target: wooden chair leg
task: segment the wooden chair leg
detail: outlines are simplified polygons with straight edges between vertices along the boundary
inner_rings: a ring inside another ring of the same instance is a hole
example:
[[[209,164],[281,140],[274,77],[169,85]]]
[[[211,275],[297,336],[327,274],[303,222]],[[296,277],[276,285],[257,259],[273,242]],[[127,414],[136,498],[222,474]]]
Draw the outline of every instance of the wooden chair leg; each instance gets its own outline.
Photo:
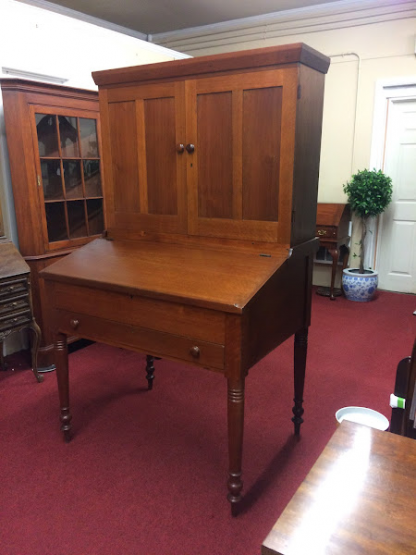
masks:
[[[295,435],[300,435],[300,427],[303,422],[302,416],[304,412],[303,405],[303,396],[305,376],[307,352],[308,336],[308,328],[301,330],[295,334],[294,347],[294,406],[292,410],[294,415],[292,419],[295,427]]]
[[[154,364],[154,357],[150,355],[146,355],[146,373],[147,373],[146,377],[148,384],[148,391],[152,390],[153,386],[154,374],[155,368],[153,362]]]
[[[39,374],[37,366],[38,351],[40,343],[41,337],[41,331],[37,323],[34,320],[29,327],[32,332],[31,358],[32,364],[32,369],[36,379],[40,384],[43,380],[43,376]]]

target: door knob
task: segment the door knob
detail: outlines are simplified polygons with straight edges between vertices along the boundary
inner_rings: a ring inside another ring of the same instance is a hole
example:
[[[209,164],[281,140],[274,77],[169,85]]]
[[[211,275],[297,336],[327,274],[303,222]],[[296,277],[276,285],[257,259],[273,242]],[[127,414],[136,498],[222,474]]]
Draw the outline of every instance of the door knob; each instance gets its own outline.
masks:
[[[191,143],[186,145],[186,149],[188,153],[193,153],[195,149],[195,145]]]
[[[182,154],[183,153],[185,149],[184,144],[180,143],[179,145],[178,143],[176,149],[179,154]]]

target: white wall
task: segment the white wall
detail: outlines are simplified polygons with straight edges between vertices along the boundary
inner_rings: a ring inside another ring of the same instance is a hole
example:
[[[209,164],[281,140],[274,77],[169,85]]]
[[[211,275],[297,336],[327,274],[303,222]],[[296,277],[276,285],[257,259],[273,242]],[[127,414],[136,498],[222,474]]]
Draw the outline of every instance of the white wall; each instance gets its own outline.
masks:
[[[299,42],[303,42],[331,57],[331,65],[326,78],[322,143],[318,200],[322,202],[346,202],[342,186],[357,170],[370,167],[375,92],[378,81],[401,76],[413,76],[416,84],[416,63],[415,48],[416,26],[416,2],[411,0],[345,0],[316,7],[288,11],[274,16],[261,16],[255,18],[154,36],[155,42],[181,50],[195,56]],[[329,268],[316,265],[314,279],[315,284],[329,284]],[[358,240],[359,229],[355,224],[352,239],[353,247]]]
[[[0,0],[0,75],[7,78],[2,68],[6,68],[57,77],[65,79],[64,85],[89,89],[97,89],[91,77],[91,71],[164,61],[187,56],[124,34],[30,5],[12,0]],[[5,238],[0,240],[11,240],[18,246],[18,239],[14,211],[14,202],[9,168],[2,99],[0,94],[0,196],[5,226]],[[22,343],[19,334],[12,334],[7,341],[7,353],[20,349]]]

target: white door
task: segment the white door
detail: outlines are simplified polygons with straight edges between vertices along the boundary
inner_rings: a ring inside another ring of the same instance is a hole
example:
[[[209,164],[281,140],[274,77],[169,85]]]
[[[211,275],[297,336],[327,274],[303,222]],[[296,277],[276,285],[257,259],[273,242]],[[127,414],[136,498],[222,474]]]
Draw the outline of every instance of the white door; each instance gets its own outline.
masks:
[[[393,195],[392,202],[380,219],[378,242],[379,245],[376,268],[379,272],[379,288],[388,290],[409,293],[416,293],[416,98],[406,99],[397,98],[389,100],[387,130],[384,158],[383,171],[392,178],[393,188]]]

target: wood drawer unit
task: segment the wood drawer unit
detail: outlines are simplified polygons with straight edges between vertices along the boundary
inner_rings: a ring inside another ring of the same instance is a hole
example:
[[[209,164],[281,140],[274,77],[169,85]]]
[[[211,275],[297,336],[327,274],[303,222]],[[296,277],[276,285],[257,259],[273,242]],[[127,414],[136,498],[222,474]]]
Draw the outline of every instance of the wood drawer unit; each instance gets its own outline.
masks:
[[[30,304],[28,292],[24,294],[11,297],[7,296],[3,298],[0,297],[0,316],[19,311],[26,308],[30,309]]]
[[[317,237],[321,239],[326,239],[324,238],[333,239],[337,237],[337,228],[325,226],[317,226],[316,233]]]
[[[173,331],[177,335],[224,345],[225,337],[225,315],[209,309],[194,307],[181,304],[114,292],[102,291],[87,287],[82,287],[61,283],[54,283],[54,307],[82,314],[87,314],[113,321],[169,333]]]
[[[55,326],[60,332],[68,334],[76,333],[84,338],[103,342],[174,360],[188,361],[199,366],[220,370],[224,368],[224,346],[196,339],[137,326],[133,326],[80,313],[63,310],[55,310]]]

